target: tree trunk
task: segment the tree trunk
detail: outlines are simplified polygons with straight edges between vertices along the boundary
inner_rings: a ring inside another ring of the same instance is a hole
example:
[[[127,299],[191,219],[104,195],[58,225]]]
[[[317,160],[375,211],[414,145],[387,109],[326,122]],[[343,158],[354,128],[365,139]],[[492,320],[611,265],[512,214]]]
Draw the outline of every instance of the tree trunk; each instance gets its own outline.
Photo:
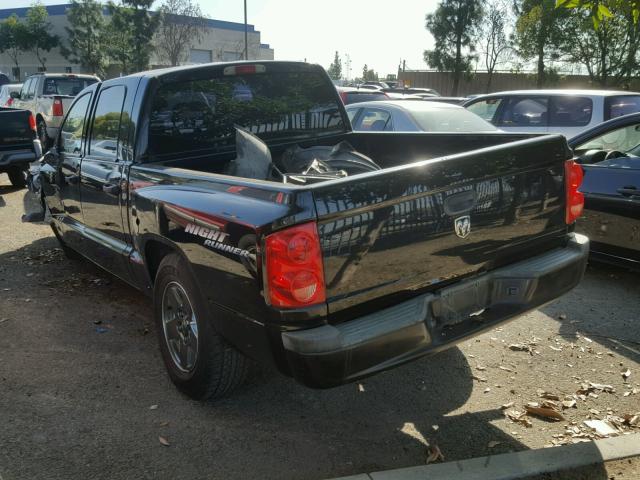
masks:
[[[491,86],[492,82],[493,70],[488,70],[487,73],[487,77],[486,92],[484,93],[490,93]]]
[[[456,40],[456,55],[454,67],[454,74],[453,85],[451,95],[455,97],[458,96],[459,83],[461,74],[461,52],[462,32],[458,32]]]
[[[537,74],[537,80],[536,85],[538,89],[542,88],[545,82],[545,72],[544,53],[544,49],[540,46],[538,50]]]

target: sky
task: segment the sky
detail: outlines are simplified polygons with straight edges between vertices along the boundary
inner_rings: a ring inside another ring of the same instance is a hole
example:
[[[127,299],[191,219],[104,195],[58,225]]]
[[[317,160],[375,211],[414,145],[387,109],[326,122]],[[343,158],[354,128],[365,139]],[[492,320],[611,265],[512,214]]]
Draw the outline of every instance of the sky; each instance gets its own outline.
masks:
[[[427,67],[423,59],[423,50],[433,47],[433,40],[425,28],[425,15],[436,8],[437,0],[403,0],[397,6],[385,2],[342,0],[307,1],[301,0],[247,0],[248,22],[261,32],[261,41],[268,44],[275,50],[275,60],[303,60],[329,67],[337,50],[343,61],[343,74],[347,74],[346,56],[351,58],[351,78],[361,75],[365,64],[382,76],[391,73],[396,73],[401,60],[406,60],[406,69],[423,69]],[[199,0],[203,12],[211,18],[242,23],[244,18],[243,0]],[[31,0],[0,0],[0,8],[22,7],[31,5]],[[67,3],[63,0],[44,0],[47,5]],[[156,0],[155,8],[162,2]]]

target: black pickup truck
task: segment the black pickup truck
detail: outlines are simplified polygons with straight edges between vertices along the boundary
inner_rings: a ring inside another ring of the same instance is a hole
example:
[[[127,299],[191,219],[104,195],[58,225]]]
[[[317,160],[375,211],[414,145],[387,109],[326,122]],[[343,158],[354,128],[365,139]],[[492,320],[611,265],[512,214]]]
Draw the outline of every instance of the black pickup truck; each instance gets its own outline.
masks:
[[[67,253],[79,253],[152,297],[162,355],[172,381],[185,393],[199,399],[224,395],[242,382],[252,360],[272,365],[310,387],[330,387],[358,379],[444,349],[556,298],[580,283],[587,262],[588,238],[571,232],[584,202],[578,188],[582,176],[563,137],[557,135],[353,132],[338,94],[322,67],[290,62],[238,62],[155,70],[94,84],[80,93],[68,112],[54,147],[45,155],[41,170],[42,197],[55,233]]]
[[[26,186],[29,164],[39,159],[42,155],[42,149],[36,134],[36,126],[34,117],[29,111],[9,108],[0,108],[0,173],[7,173],[13,186],[18,187]]]

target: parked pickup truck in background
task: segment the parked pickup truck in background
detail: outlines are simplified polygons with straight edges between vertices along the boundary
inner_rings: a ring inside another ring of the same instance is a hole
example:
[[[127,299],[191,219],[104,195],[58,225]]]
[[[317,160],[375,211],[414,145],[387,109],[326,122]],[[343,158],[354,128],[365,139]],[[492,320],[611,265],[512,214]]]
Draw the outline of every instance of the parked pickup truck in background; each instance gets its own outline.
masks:
[[[66,252],[82,255],[153,297],[154,313],[163,358],[172,381],[192,398],[220,397],[242,383],[251,360],[271,365],[311,387],[330,387],[348,382],[441,350],[554,299],[576,286],[585,272],[589,239],[571,232],[584,200],[577,190],[582,175],[563,137],[519,134],[352,132],[343,104],[323,68],[302,63],[266,62],[190,66],[145,72],[95,84],[82,91],[68,111],[55,145],[45,156],[40,175],[43,199],[52,219],[52,227]]]
[[[0,108],[0,173],[7,173],[13,186],[18,187],[26,186],[29,164],[39,159],[42,155],[42,149],[36,134],[36,127],[33,115],[28,111],[9,108]]]
[[[31,76],[26,79],[19,93],[12,94],[14,100],[11,106],[15,108],[25,109],[32,112],[36,120],[38,136],[42,145],[46,149],[51,144],[51,140],[57,137],[58,131],[64,115],[78,93],[86,87],[99,81],[98,77],[91,75],[63,74],[39,73]]]

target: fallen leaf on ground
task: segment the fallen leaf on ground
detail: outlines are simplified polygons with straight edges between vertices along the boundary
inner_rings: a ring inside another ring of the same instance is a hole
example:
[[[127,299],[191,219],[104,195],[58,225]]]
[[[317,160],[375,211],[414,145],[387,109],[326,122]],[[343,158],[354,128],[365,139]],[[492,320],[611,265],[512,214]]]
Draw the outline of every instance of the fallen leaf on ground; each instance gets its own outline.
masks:
[[[567,315],[565,314],[561,314],[557,317],[561,320],[565,320],[567,317]]]
[[[533,415],[544,418],[548,419],[559,420],[563,420],[565,419],[563,415],[557,411],[551,408],[545,407],[535,407],[527,405],[525,407],[527,414]]]
[[[621,372],[621,374],[625,380],[629,378],[631,376],[631,372],[630,369],[626,369],[625,371]]]
[[[509,349],[513,351],[525,351],[533,355],[531,346],[526,344],[518,343],[520,344],[513,344],[509,345]]]
[[[156,404],[152,405],[149,408],[149,410],[154,410],[158,409],[158,405]]]
[[[366,392],[365,391],[364,385],[363,385],[359,383],[358,386],[358,391],[362,393],[362,392]]]
[[[486,389],[485,387],[484,393],[488,393],[492,390],[488,387]]]
[[[481,371],[485,371],[486,369],[486,367],[479,365],[477,365],[476,368],[476,370]]]
[[[508,409],[514,406],[515,402],[511,401],[513,402],[511,402],[501,405],[501,409]]]
[[[509,419],[516,423],[524,424],[526,427],[531,427],[532,423],[526,416],[526,412],[515,410],[508,410],[505,414]]]
[[[543,398],[550,400],[559,401],[560,399],[561,398],[557,395],[549,392],[544,391],[539,395]]]
[[[607,436],[619,433],[616,429],[607,422],[602,420],[585,420],[584,423],[586,426],[592,429],[599,435],[603,436]]]
[[[549,346],[549,348],[555,351],[562,351],[562,348],[551,346]]]
[[[162,421],[164,422],[160,422],[159,425],[161,427],[166,427],[168,426],[170,422],[168,421]]]
[[[576,405],[576,400],[572,400],[574,399],[570,400],[566,400],[562,401],[562,404],[563,408],[567,409],[570,408],[577,408]]]
[[[159,436],[158,438],[161,445],[166,446],[170,446],[170,443],[167,438],[163,437],[164,436]]]
[[[432,429],[435,431],[438,431],[439,430],[439,426],[437,425],[432,425]]]
[[[487,448],[493,448],[497,446],[498,445],[502,444],[504,442],[496,441],[490,441],[487,446],[489,447]]]
[[[483,377],[475,376],[477,375],[472,375],[472,378],[480,382],[487,382],[487,379]]]
[[[500,369],[505,371],[512,372],[513,372],[513,369],[500,365],[502,366],[499,366]]]
[[[437,461],[441,461],[443,462],[445,458],[441,451],[437,445],[430,445],[427,450],[427,456],[426,463],[428,464],[433,463]]]

